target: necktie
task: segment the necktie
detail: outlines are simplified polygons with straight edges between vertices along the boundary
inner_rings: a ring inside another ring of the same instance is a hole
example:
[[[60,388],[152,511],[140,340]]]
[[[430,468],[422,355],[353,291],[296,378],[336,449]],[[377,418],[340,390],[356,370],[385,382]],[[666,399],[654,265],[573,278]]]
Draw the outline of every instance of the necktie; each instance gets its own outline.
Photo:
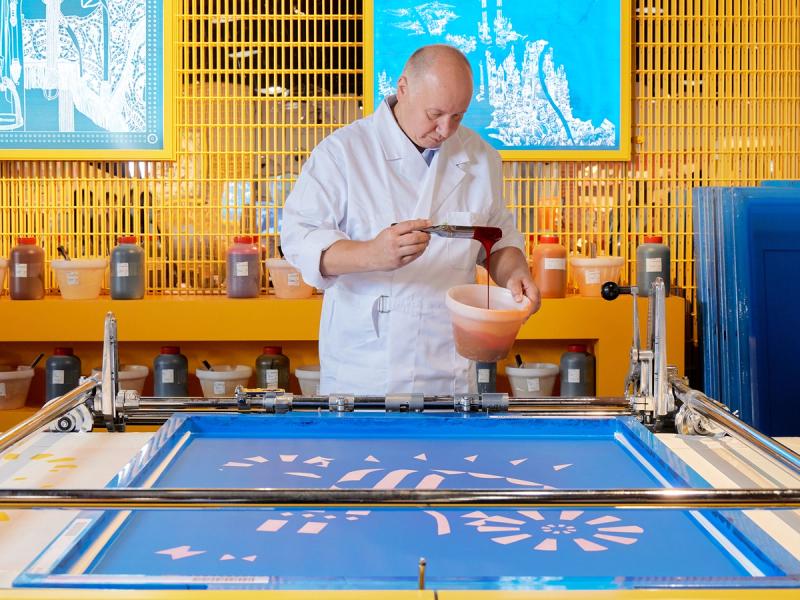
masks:
[[[422,157],[425,161],[429,167],[435,155],[439,148],[425,148],[422,153]]]

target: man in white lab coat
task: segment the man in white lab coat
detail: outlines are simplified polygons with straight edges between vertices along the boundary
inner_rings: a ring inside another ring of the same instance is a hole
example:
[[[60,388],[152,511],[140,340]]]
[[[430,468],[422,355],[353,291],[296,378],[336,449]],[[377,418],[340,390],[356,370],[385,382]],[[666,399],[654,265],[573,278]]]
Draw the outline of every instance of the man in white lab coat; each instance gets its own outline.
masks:
[[[319,337],[321,371],[320,392],[380,395],[413,391],[431,395],[451,395],[475,390],[474,365],[456,353],[445,297],[449,287],[474,282],[476,263],[486,258],[478,241],[433,237],[418,230],[433,224],[490,226],[502,228],[503,235],[491,251],[491,275],[498,284],[507,287],[519,302],[526,296],[532,301],[532,312],[540,307],[539,293],[532,280],[523,251],[523,239],[503,201],[500,155],[474,132],[459,125],[472,97],[472,71],[463,53],[447,45],[422,47],[411,56],[398,80],[396,96],[388,97],[373,114],[329,135],[314,149],[285,205],[281,233],[282,248],[286,258],[301,270],[304,280],[325,291]]]

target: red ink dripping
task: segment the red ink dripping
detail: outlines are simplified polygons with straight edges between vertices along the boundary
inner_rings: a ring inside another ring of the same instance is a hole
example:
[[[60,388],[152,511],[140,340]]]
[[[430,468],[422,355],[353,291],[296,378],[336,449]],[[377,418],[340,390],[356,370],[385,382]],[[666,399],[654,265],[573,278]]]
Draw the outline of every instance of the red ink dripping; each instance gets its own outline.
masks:
[[[491,249],[496,242],[502,238],[502,229],[495,227],[478,226],[474,228],[473,238],[481,243],[485,251],[486,256],[487,282],[487,309],[490,309],[490,298],[489,291],[490,285],[489,280],[491,276],[490,265],[490,255]]]

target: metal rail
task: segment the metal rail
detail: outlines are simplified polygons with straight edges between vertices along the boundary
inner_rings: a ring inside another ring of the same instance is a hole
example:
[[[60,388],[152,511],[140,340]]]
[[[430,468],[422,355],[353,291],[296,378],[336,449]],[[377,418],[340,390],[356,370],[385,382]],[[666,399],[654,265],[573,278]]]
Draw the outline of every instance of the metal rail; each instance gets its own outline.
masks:
[[[672,378],[671,384],[677,397],[692,410],[715,423],[727,433],[735,437],[761,452],[766,457],[789,469],[794,474],[800,477],[800,455],[768,436],[760,432],[736,417],[722,404],[710,398],[701,392],[690,387],[680,379]]]
[[[33,415],[0,435],[0,454],[27,436],[63,416],[81,404],[85,401],[85,395],[100,385],[96,380],[89,378],[77,387],[58,398],[52,400]]]
[[[120,488],[114,489],[41,490],[37,489],[9,489],[0,491],[0,509],[193,509],[228,508],[366,506],[387,506],[442,507],[465,506],[545,508],[550,507],[610,507],[628,509],[660,508],[665,509],[711,509],[800,508],[800,489],[693,489],[689,488],[608,490],[414,490],[237,489],[192,488],[186,489]]]

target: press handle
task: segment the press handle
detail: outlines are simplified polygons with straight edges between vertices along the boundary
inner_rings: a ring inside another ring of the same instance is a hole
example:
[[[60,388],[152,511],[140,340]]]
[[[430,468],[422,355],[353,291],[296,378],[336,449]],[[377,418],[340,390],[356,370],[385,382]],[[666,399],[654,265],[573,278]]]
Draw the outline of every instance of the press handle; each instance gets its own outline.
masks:
[[[609,301],[616,299],[620,294],[631,294],[633,289],[629,286],[620,286],[616,283],[612,281],[607,281],[601,287],[601,296],[605,299]]]

